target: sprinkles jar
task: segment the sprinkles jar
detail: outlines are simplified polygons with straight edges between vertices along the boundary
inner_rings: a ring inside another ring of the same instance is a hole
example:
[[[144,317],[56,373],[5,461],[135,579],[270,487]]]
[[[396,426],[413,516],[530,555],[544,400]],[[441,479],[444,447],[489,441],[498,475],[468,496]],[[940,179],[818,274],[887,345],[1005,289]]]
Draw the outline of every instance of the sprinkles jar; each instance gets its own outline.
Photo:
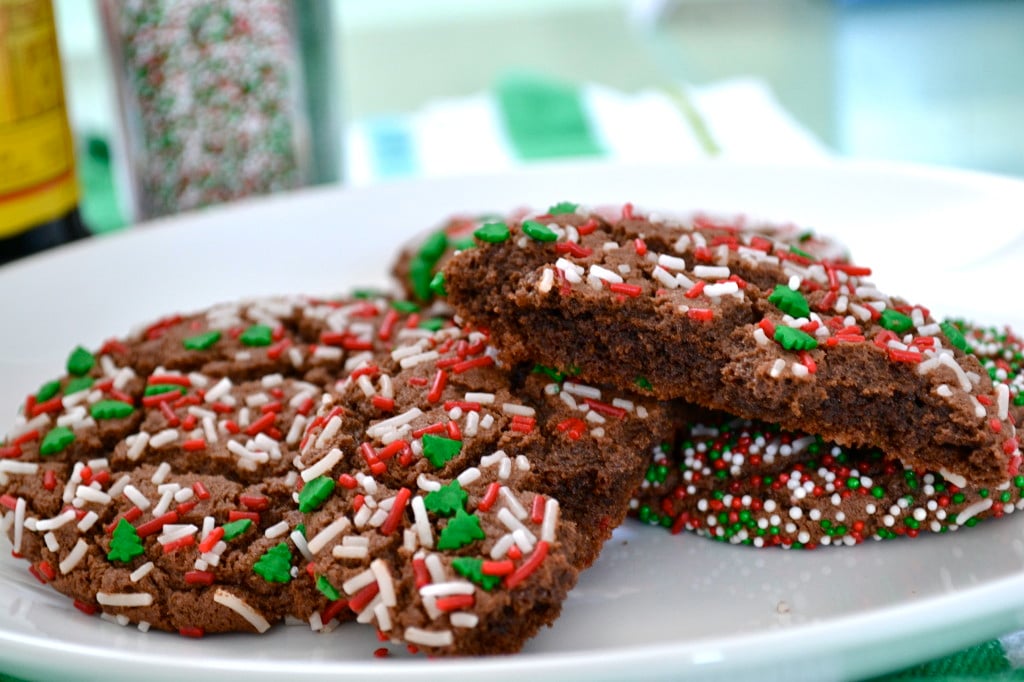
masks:
[[[101,0],[104,24],[116,71],[133,209],[137,219],[145,219],[257,195],[297,188],[314,180],[314,157],[299,27],[302,23],[294,4],[272,0]]]

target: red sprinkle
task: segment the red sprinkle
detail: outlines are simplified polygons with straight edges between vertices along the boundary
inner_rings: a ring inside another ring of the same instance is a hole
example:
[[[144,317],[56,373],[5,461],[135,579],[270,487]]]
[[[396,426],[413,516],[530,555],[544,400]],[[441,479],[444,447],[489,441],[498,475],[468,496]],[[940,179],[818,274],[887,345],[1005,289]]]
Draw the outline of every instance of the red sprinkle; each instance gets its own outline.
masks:
[[[375,657],[380,658],[384,658],[388,657],[390,653],[388,647],[380,647],[375,649],[373,653]]]
[[[429,391],[427,395],[428,402],[432,403],[436,403],[440,401],[444,389],[447,382],[447,373],[442,369],[438,369],[434,377]]]
[[[438,609],[443,612],[447,612],[470,608],[475,604],[475,597],[471,594],[461,594],[437,598],[435,603]]]
[[[98,612],[98,608],[96,605],[85,602],[78,599],[74,599],[73,604],[74,608],[87,615],[93,616]]]
[[[481,356],[461,362],[452,367],[452,371],[456,374],[460,374],[475,368],[492,366],[495,360],[490,356]]]
[[[20,457],[22,454],[20,447],[16,445],[12,445],[8,446],[0,447],[0,459],[11,459]]]
[[[700,321],[709,321],[713,319],[713,312],[711,309],[695,308],[690,308],[687,312],[688,318]]]
[[[568,254],[580,258],[584,258],[591,255],[593,253],[592,249],[580,245],[574,242],[566,242],[558,242],[555,246],[556,253],[561,254]]]
[[[481,409],[481,404],[477,402],[461,401],[450,401],[452,400],[444,402],[444,407],[445,411],[449,411],[455,408],[459,408],[465,411],[474,411],[479,412]]]
[[[250,424],[245,431],[246,435],[254,436],[269,429],[274,423],[277,417],[277,414],[273,412],[267,412]]]
[[[533,498],[530,516],[532,523],[539,524],[543,521],[546,502],[545,496],[538,494]]]
[[[182,444],[182,448],[187,451],[197,451],[204,450],[207,445],[206,441],[201,438],[196,439],[191,439],[186,441]]]
[[[614,282],[609,285],[609,290],[614,293],[623,294],[634,298],[640,296],[642,292],[642,287],[638,285],[626,283],[618,283]]]
[[[184,627],[179,629],[179,634],[182,636],[192,638],[201,638],[205,636],[205,630],[200,627]]]
[[[404,487],[399,490],[394,499],[393,504],[386,519],[380,528],[382,533],[389,535],[397,530],[402,520],[405,508],[411,496],[411,490]]]
[[[218,526],[213,529],[203,538],[198,547],[200,553],[205,553],[211,551],[224,536],[225,532],[223,527]]]
[[[198,585],[204,585],[208,586],[213,584],[214,580],[214,573],[206,571],[193,570],[185,573],[184,579],[187,584]]]
[[[348,606],[354,612],[359,613],[368,605],[379,592],[379,584],[375,581],[362,589],[349,600]]]
[[[229,513],[229,522],[245,519],[251,520],[255,523],[259,523],[260,517],[258,512],[251,511],[231,510]]]
[[[547,542],[542,540],[538,542],[531,556],[511,574],[505,578],[505,588],[512,589],[525,580],[537,569],[547,555],[549,547]]]
[[[395,406],[395,402],[393,398],[389,398],[379,395],[374,395],[371,399],[371,403],[378,409],[387,412],[393,411]]]
[[[136,531],[140,538],[146,537],[160,531],[164,525],[177,522],[179,518],[177,511],[170,511],[164,514],[136,527]]]
[[[33,406],[30,412],[30,416],[34,417],[44,413],[54,412],[61,410],[63,406],[61,396],[56,396],[42,403],[38,403]]]
[[[40,435],[38,430],[33,429],[23,434],[11,442],[11,445],[16,446],[20,446],[31,441],[39,439]]]
[[[349,474],[345,473],[340,475],[337,480],[338,480],[338,484],[349,490],[356,488],[358,484],[357,480]]]
[[[55,471],[50,469],[49,469],[44,472],[43,485],[46,490],[51,491],[56,488],[58,483]]]
[[[204,484],[200,481],[196,481],[192,486],[193,491],[198,498],[202,500],[209,499],[210,493]]]
[[[189,535],[164,545],[163,546],[163,553],[168,554],[172,553],[180,549],[191,546],[195,544],[195,535]]]
[[[421,557],[417,557],[413,559],[413,566],[416,588],[419,589],[426,585],[431,583],[430,575],[425,563],[425,559]]]
[[[336,618],[349,604],[347,600],[339,599],[331,603],[322,611],[322,620],[324,623],[328,623]]]
[[[0,505],[2,505],[13,511],[16,509],[17,503],[17,498],[7,492],[0,497]]]
[[[584,398],[584,402],[594,411],[607,416],[620,419],[624,419],[628,413],[626,409],[619,407],[590,398]]]
[[[191,382],[187,376],[179,375],[158,375],[154,374],[149,377],[147,381],[147,385],[154,385],[161,384],[176,385],[186,387],[191,387]]]
[[[485,575],[489,575],[502,576],[509,575],[514,572],[515,568],[514,562],[510,560],[492,561],[494,560],[483,560],[481,567],[481,572]]]
[[[583,224],[578,227],[577,230],[580,235],[587,235],[592,233],[599,227],[599,223],[594,217],[590,218]]]
[[[896,362],[919,363],[924,359],[924,355],[920,353],[893,348],[888,348],[889,359]]]
[[[242,505],[251,510],[258,511],[262,511],[268,508],[269,504],[269,499],[262,495],[246,494],[239,495],[239,500]]]
[[[644,240],[640,238],[636,238],[634,241],[634,246],[637,254],[641,256],[645,256],[647,254],[648,250],[647,246]]]
[[[497,501],[501,485],[496,481],[489,484],[484,496],[478,504],[478,509],[485,511],[489,511],[496,501]]]

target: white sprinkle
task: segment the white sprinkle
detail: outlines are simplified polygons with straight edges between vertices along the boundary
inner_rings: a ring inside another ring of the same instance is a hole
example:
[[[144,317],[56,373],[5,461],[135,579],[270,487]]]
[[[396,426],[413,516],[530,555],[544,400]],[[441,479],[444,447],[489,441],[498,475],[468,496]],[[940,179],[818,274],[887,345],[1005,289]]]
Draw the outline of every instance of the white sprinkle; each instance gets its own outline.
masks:
[[[449,621],[453,627],[468,628],[473,628],[477,627],[480,618],[475,614],[467,612],[454,612],[449,615]]]
[[[772,378],[776,378],[780,377],[784,369],[785,369],[786,363],[781,357],[775,361],[771,370],[770,371],[770,375]]]
[[[573,394],[582,397],[600,400],[602,395],[600,389],[591,386],[568,381],[565,381],[562,386],[563,392]]]
[[[423,497],[417,495],[412,498],[411,503],[414,519],[414,528],[419,541],[420,545],[427,548],[432,548],[434,543],[433,539],[433,535]]]
[[[739,286],[737,282],[731,281],[706,285],[702,293],[707,296],[711,297],[731,295],[739,292]]]
[[[470,467],[463,471],[456,479],[463,488],[467,487],[476,481],[481,477],[481,473],[479,469],[475,467]]]
[[[302,479],[307,483],[316,478],[327,473],[337,464],[343,459],[343,452],[338,448],[333,448],[326,455],[311,466],[301,472]]]
[[[338,433],[342,425],[342,419],[339,415],[335,415],[327,422],[316,441],[316,447],[320,448],[325,447],[328,441]]]
[[[339,535],[347,529],[351,524],[350,520],[345,516],[340,516],[314,536],[308,543],[308,549],[312,555],[316,555]]]
[[[339,559],[344,559],[348,558],[353,559],[365,559],[368,555],[368,548],[364,547],[348,545],[335,545],[332,549],[332,556]]]
[[[495,396],[493,393],[473,392],[467,392],[464,399],[468,402],[473,402],[481,404],[491,404],[495,401]]]
[[[540,293],[545,294],[549,293],[553,287],[554,281],[554,271],[550,268],[544,268],[540,279],[538,282],[537,288]]]
[[[154,435],[149,439],[149,443],[153,448],[158,449],[175,442],[179,437],[179,433],[177,429],[170,428],[161,431]]]
[[[613,283],[621,283],[624,281],[620,274],[596,264],[592,264],[589,269],[588,276],[595,277],[601,280]]]
[[[166,545],[186,537],[191,536],[197,533],[199,528],[192,524],[168,524],[163,527],[163,533],[157,537],[157,541],[162,545]]]
[[[224,377],[205,393],[204,399],[206,403],[214,403],[218,401],[229,393],[232,387],[232,382],[226,377]]]
[[[793,362],[790,367],[793,375],[798,378],[806,377],[810,373],[807,367],[801,363],[797,362]]]
[[[521,520],[526,519],[529,515],[526,510],[515,496],[513,492],[506,486],[500,486],[499,493],[504,500],[509,509],[517,519]]]
[[[494,422],[494,417],[490,414],[486,414],[480,421],[479,427],[485,430],[490,429]]]
[[[214,601],[230,609],[240,615],[260,633],[263,633],[270,629],[270,623],[247,603],[238,597],[228,592],[222,588],[218,588],[213,597]]]
[[[133,436],[129,436],[126,440],[129,446],[126,455],[130,461],[136,461],[145,449],[150,439],[150,435],[144,430]]]
[[[77,543],[68,555],[59,564],[59,569],[62,574],[66,575],[76,567],[85,556],[88,550],[88,545],[83,539],[78,539]]]
[[[990,498],[986,498],[973,503],[964,509],[957,515],[955,523],[959,526],[962,525],[975,516],[988,510],[993,506],[993,500]]]
[[[166,462],[161,462],[160,465],[154,473],[153,471],[153,478],[149,479],[156,485],[159,485],[167,479],[167,475],[171,472],[171,465]]]
[[[124,489],[124,494],[135,506],[144,511],[148,509],[152,505],[148,498],[144,495],[133,485],[129,484]]]
[[[38,463],[14,461],[16,460],[4,459],[0,461],[0,473],[4,473],[24,475],[28,475],[37,474],[39,467]]]
[[[423,414],[419,408],[413,408],[401,414],[376,423],[366,429],[367,435],[371,437],[379,437],[392,430],[410,423]]]
[[[667,270],[682,271],[686,271],[686,264],[683,258],[663,254],[658,256],[657,262],[659,266]]]
[[[949,471],[944,468],[940,468],[939,472],[943,477],[947,481],[960,488],[963,488],[967,486],[967,482],[966,478],[962,476]]]
[[[342,588],[345,593],[350,595],[354,594],[365,587],[375,582],[376,578],[372,570],[366,569],[343,583]]]
[[[502,407],[503,413],[515,416],[534,417],[536,413],[534,408],[522,405],[510,403],[504,403]]]
[[[148,593],[113,593],[97,592],[96,597],[98,603],[105,606],[126,607],[142,607],[151,605],[153,601],[152,595]]]
[[[421,646],[436,647],[443,647],[452,645],[453,641],[453,635],[450,630],[432,631],[410,626],[404,629],[404,639],[410,642]]]
[[[517,530],[521,530],[525,533],[531,544],[536,543],[536,536],[514,516],[507,508],[504,507],[498,511],[498,520],[507,528],[514,533]]]
[[[511,533],[510,533],[503,536],[494,544],[490,553],[491,558],[495,560],[499,560],[505,557],[508,551],[515,543],[515,541]]]
[[[568,282],[575,284],[582,281],[582,275],[585,271],[583,267],[575,264],[564,258],[558,258],[554,266],[561,271]]]
[[[406,369],[417,366],[422,363],[436,360],[440,357],[438,351],[427,351],[401,359],[399,364],[401,368]]]
[[[382,603],[375,606],[373,612],[377,622],[377,628],[382,632],[387,632],[391,630],[392,626],[390,615],[387,605]]]
[[[380,589],[379,595],[380,595],[383,605],[389,607],[394,607],[397,603],[393,580],[389,569],[386,563],[380,559],[376,559],[370,563],[370,569],[375,576]]]
[[[528,458],[524,455],[517,455],[515,459],[515,466],[519,471],[526,472],[530,470],[530,463]]]
[[[41,520],[36,523],[36,531],[40,532],[44,532],[58,529],[63,526],[76,519],[76,512],[70,509],[50,519]]]
[[[100,519],[97,513],[93,511],[90,511],[78,522],[77,527],[80,532],[86,532]]]
[[[1006,420],[1008,417],[1009,395],[1009,386],[999,382],[996,386],[997,404],[997,418],[1000,420]]]
[[[730,276],[731,272],[729,268],[725,266],[718,266],[696,265],[693,269],[693,274],[697,277],[703,279],[726,279]]]
[[[55,553],[59,551],[60,545],[54,533],[48,531],[43,537],[44,542],[46,546],[50,551]],[[38,526],[35,530],[38,531]]]
[[[289,529],[289,525],[287,521],[282,521],[265,529],[265,537],[270,538],[276,538],[287,533]]]
[[[473,583],[466,581],[444,581],[442,575],[442,581],[437,581],[423,586],[418,590],[422,596],[426,596],[441,597],[455,595],[472,595],[475,591],[475,587]]]
[[[652,276],[663,286],[667,289],[674,289],[679,287],[679,283],[673,276],[660,266],[656,266],[652,272]]]

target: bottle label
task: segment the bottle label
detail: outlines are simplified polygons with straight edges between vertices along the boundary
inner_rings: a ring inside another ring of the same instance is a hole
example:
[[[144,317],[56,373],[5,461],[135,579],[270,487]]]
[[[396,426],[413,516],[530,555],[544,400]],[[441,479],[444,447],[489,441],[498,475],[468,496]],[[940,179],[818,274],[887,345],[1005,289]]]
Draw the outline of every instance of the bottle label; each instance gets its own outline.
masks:
[[[59,55],[51,0],[0,0],[0,238],[13,235],[39,224],[61,217],[77,204],[78,193],[74,169],[74,148],[66,113]]]

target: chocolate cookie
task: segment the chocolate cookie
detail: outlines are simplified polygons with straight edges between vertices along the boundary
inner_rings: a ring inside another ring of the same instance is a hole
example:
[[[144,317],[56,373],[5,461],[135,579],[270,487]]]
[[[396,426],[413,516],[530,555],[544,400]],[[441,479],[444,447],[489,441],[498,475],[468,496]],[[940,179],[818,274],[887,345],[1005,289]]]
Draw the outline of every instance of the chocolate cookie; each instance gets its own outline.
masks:
[[[517,651],[532,633],[555,618],[579,571],[592,564],[605,540],[624,516],[633,490],[642,478],[650,445],[668,433],[668,422],[660,404],[626,398],[567,380],[548,369],[510,371],[497,365],[485,334],[447,325],[435,332],[405,334],[392,351],[356,368],[327,400],[307,431],[300,461],[305,486],[299,497],[309,540],[306,572],[390,638],[435,654],[470,654]]]
[[[655,403],[622,399],[543,369],[498,367],[486,333],[456,326],[443,310],[377,297],[341,300],[279,299],[221,306],[199,314],[170,317],[91,353],[77,348],[67,361],[68,374],[30,396],[4,444],[0,461],[0,510],[16,555],[29,560],[33,574],[74,599],[77,608],[112,620],[192,635],[233,630],[262,632],[287,616],[307,621],[318,631],[350,618],[370,622],[390,637],[436,654],[507,653],[556,617],[567,592],[624,515],[647,464],[646,446],[670,432],[666,413]]]
[[[678,450],[658,450],[632,504],[631,514],[646,522],[663,525],[675,532],[685,530],[735,544],[812,548],[819,545],[853,545],[873,538],[914,537],[923,532],[943,533],[974,525],[986,518],[1004,516],[1024,507],[1024,476],[1018,474],[1004,484],[992,487],[970,485],[955,474],[910,469],[876,449],[848,449],[801,432],[784,431],[780,427],[677,405],[677,418],[683,426]],[[993,380],[1009,388],[1011,418],[1019,419],[1024,408],[1021,367],[1023,345],[1011,330],[972,326],[961,322],[953,322]]]
[[[671,224],[638,214],[628,204],[614,222],[583,212],[538,216],[515,224],[491,223],[475,231],[478,247],[461,252],[449,261],[444,272],[448,301],[463,319],[489,329],[507,361],[534,360],[551,366],[575,368],[583,380],[597,380],[661,398],[681,398],[701,406],[816,433],[845,446],[876,446],[914,468],[948,471],[978,485],[997,485],[1015,475],[1021,458],[1014,426],[1008,418],[1008,391],[993,383],[976,360],[964,352],[964,338],[952,325],[935,323],[926,308],[884,294],[868,282],[869,268],[819,257],[798,247],[707,220]]]

